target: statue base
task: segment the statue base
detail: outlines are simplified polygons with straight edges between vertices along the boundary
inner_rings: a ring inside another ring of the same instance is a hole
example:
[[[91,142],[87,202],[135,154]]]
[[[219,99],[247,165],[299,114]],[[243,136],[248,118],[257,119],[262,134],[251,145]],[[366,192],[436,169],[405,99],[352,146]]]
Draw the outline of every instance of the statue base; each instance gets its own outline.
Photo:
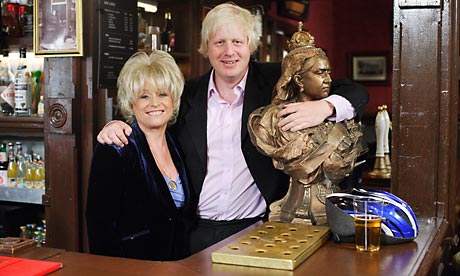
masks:
[[[291,182],[286,196],[270,205],[269,221],[292,223],[297,223],[309,225],[327,225],[327,221],[325,205],[326,196],[332,193],[339,191],[339,187],[333,184],[328,180],[313,184],[303,184],[291,178]]]

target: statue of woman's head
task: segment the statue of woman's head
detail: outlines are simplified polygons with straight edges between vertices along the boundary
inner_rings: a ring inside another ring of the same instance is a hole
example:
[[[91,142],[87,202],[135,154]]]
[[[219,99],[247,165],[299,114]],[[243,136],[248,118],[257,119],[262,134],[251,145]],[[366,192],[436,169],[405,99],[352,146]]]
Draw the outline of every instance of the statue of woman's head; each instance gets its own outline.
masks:
[[[282,74],[275,87],[272,103],[277,104],[287,101],[304,101],[321,99],[328,96],[331,80],[330,73],[331,71],[328,58],[323,50],[315,47],[314,38],[310,33],[302,30],[302,23],[299,21],[299,29],[288,42],[288,53],[284,58],[282,62]]]

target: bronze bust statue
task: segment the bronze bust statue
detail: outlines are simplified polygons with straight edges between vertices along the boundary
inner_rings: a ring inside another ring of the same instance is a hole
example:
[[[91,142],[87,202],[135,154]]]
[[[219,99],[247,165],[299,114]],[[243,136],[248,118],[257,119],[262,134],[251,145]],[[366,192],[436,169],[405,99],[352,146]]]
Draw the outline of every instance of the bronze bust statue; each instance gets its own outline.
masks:
[[[361,138],[362,134],[359,124],[351,120],[336,123],[326,121],[317,126],[298,131],[284,131],[277,126],[279,119],[276,115],[282,109],[284,104],[295,102],[317,100],[328,96],[331,82],[329,61],[323,50],[315,47],[314,37],[307,32],[302,30],[302,23],[299,21],[299,30],[294,34],[289,42],[289,52],[282,62],[282,74],[275,87],[271,104],[260,108],[251,113],[248,123],[248,127],[251,139],[260,152],[272,158],[275,167],[283,171],[291,177],[290,187],[286,195],[282,199],[270,204],[269,221],[277,221],[318,225],[327,225],[325,206],[325,198],[328,194],[339,191],[338,183],[353,170],[355,161],[361,151]]]

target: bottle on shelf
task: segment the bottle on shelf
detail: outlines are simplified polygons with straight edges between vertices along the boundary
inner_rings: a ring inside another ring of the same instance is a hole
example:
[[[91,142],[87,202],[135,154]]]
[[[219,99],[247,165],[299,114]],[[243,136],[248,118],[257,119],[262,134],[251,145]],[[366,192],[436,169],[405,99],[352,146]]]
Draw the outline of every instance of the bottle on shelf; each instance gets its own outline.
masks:
[[[29,239],[29,235],[27,229],[27,227],[25,226],[20,226],[20,231],[19,238],[25,239]]]
[[[25,157],[21,155],[17,155],[16,158],[17,165],[16,182],[16,187],[19,188],[25,188],[25,182],[26,168],[26,164],[24,158]]]
[[[44,162],[40,160],[41,161],[37,161],[35,168],[34,179],[34,184],[33,188],[36,189],[40,189],[44,190],[45,188],[45,179]]]
[[[138,49],[143,49],[145,48],[146,34],[147,21],[144,17],[145,9],[143,8],[138,7]]]
[[[0,187],[5,187],[7,183],[7,179],[8,161],[7,150],[7,146],[5,143],[1,143],[0,146]]]
[[[266,43],[267,47],[266,45],[267,50],[266,51],[265,62],[270,62],[272,58],[271,55],[272,57],[272,47],[271,38],[271,34],[267,34],[266,39]]]
[[[33,0],[21,0],[20,4],[21,24],[22,30],[23,32],[23,36],[32,36],[33,34]]]
[[[4,6],[4,3],[0,0],[0,50],[6,49],[9,48],[8,33],[8,27],[6,23],[6,17],[5,19],[3,15],[5,12],[5,15],[7,10],[6,3]]]
[[[29,154],[24,154],[25,168],[24,187],[28,189],[33,189],[34,187],[34,183],[36,169],[35,171],[36,164],[32,161],[32,156]]]
[[[16,0],[17,5],[17,9],[18,29],[18,37],[24,37],[24,14],[25,8],[24,6],[27,1],[28,0]]]
[[[22,143],[20,142],[16,142],[16,161],[17,165],[16,176],[16,187],[20,188],[24,188],[25,186],[26,163],[22,148]]]
[[[31,102],[31,114],[34,115],[38,113],[38,106],[42,92],[42,87],[43,72],[40,70],[36,70],[31,73],[32,77],[31,94],[32,99]]]
[[[44,116],[44,106],[43,95],[40,95],[40,99],[38,103],[37,110],[37,116],[42,117]]]
[[[31,73],[28,66],[27,61],[26,52],[26,48],[22,47],[20,49],[20,57],[18,65],[15,76],[15,116],[31,116],[32,93],[31,86]]]
[[[34,235],[35,228],[34,224],[29,223],[27,224],[26,225],[26,234],[29,239],[32,239],[33,237],[33,233]]]
[[[147,36],[145,42],[145,50],[151,52],[149,51],[154,51],[159,49],[159,40],[160,28],[157,26],[148,26],[147,30]]]
[[[161,50],[169,52],[174,50],[175,44],[175,33],[173,29],[172,22],[172,17],[170,12],[166,12],[164,18],[164,25],[161,34],[161,44],[160,48]]]
[[[35,232],[34,230],[34,235],[33,235],[35,242],[36,240],[36,245],[37,247],[41,247],[42,245],[42,232],[37,230]]]
[[[0,108],[2,115],[14,115],[14,75],[11,70],[10,62],[9,57],[9,51],[4,49],[3,54],[3,58],[0,62]]]
[[[8,1],[7,2],[7,10],[9,14],[8,19],[9,17],[9,26],[8,24],[9,29],[8,33],[10,38],[15,38],[20,37],[20,20],[19,16],[20,16],[18,0],[10,0]]]
[[[15,159],[14,148],[14,144],[10,142],[8,144],[8,158],[9,164],[8,162],[7,177],[7,187],[16,187],[16,186],[17,164]]]
[[[262,44],[263,28],[263,10],[261,7],[257,6],[258,7],[254,7],[251,9],[251,13],[255,20],[256,24],[256,29],[258,36],[259,43]],[[261,45],[259,45],[253,53],[251,58],[256,61],[260,61],[261,59],[260,54],[261,56]]]
[[[44,248],[46,245],[46,229],[44,226],[42,233],[42,240],[41,244]]]
[[[2,0],[2,23],[4,26],[4,30],[7,34],[8,37],[17,37],[18,33],[18,28],[14,13],[14,4],[7,0]]]

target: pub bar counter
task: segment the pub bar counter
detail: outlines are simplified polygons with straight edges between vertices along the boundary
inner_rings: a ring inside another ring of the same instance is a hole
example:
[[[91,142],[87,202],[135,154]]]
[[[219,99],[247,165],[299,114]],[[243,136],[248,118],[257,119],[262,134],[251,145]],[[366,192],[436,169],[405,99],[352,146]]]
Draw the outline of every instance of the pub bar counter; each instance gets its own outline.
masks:
[[[100,256],[44,247],[33,248],[12,256],[24,258],[50,261],[63,263],[63,267],[49,275],[55,276],[68,275],[102,276],[107,275],[245,275],[344,275],[427,275],[432,274],[431,267],[436,261],[437,249],[441,244],[442,238],[447,230],[447,224],[446,220],[419,218],[420,228],[419,236],[413,242],[397,245],[385,245],[376,253],[356,252],[354,243],[335,244],[331,239],[302,263],[293,271],[260,268],[212,263],[211,258],[211,253],[228,244],[259,226],[261,222],[257,223],[238,233],[194,255],[182,260],[171,262],[146,261],[131,259]]]

